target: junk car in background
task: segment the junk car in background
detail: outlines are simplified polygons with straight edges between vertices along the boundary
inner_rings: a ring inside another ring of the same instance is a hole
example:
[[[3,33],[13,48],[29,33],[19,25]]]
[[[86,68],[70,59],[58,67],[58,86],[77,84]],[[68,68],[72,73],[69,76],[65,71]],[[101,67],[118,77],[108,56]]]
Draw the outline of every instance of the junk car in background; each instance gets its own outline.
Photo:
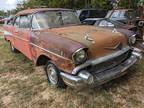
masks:
[[[80,9],[82,10],[77,10],[76,13],[80,20],[81,21],[85,20],[87,18],[104,18],[106,16],[107,12],[107,10],[101,9]]]

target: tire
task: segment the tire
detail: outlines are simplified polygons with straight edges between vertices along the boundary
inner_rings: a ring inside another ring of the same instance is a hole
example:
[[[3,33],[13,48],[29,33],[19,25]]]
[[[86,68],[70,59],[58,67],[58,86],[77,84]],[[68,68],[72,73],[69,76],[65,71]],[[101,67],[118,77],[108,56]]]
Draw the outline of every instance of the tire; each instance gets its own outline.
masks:
[[[47,79],[50,84],[58,88],[66,88],[66,85],[62,79],[60,75],[59,69],[50,61],[48,61],[45,68]]]
[[[19,52],[12,44],[11,42],[10,44],[10,48],[13,53],[19,53]]]

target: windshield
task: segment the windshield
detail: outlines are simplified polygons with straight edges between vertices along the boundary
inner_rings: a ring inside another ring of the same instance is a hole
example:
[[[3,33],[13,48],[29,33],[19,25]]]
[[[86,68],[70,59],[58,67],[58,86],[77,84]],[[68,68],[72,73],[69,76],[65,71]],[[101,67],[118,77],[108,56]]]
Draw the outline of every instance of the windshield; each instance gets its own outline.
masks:
[[[35,14],[34,17],[35,21],[39,26],[41,28],[52,28],[65,26],[72,25],[76,25],[80,24],[80,22],[78,18],[77,17],[74,12],[70,11],[43,11],[45,12],[40,12]]]

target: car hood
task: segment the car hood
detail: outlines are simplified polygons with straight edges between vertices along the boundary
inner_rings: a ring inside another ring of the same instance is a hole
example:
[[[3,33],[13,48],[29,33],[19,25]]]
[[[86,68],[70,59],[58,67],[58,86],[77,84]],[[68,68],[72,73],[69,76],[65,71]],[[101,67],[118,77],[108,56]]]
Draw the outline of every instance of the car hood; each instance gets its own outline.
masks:
[[[126,40],[125,36],[118,32],[115,32],[111,30],[100,28],[92,26],[85,25],[81,25],[79,26],[73,26],[58,28],[49,29],[48,31],[56,34],[62,37],[67,38],[74,41],[79,43],[83,45],[87,48],[88,48],[88,53],[90,57],[90,58],[94,58],[107,55],[108,54],[109,54],[121,49],[117,49],[116,46],[119,46],[117,45],[122,44],[123,47],[127,46],[127,38]],[[64,41],[62,40],[61,40],[59,41]]]
[[[123,34],[124,35],[129,38],[130,37],[134,35],[136,35],[136,33],[130,30],[122,28],[119,28],[107,27],[107,29],[114,30],[114,29],[119,32]]]

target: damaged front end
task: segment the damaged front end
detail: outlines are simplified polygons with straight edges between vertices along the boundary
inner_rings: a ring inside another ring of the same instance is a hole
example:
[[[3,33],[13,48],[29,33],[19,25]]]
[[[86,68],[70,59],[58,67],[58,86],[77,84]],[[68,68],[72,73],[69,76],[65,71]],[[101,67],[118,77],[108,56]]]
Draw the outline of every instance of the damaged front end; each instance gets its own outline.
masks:
[[[131,49],[130,47],[126,47],[121,50],[109,55],[93,60],[90,60],[81,65],[77,66],[72,72],[72,74],[68,74],[64,72],[61,72],[61,75],[65,83],[70,86],[76,88],[81,88],[90,86],[91,87],[100,85],[105,83],[111,80],[121,76],[125,74],[127,69],[137,62],[138,60],[142,58],[141,50],[135,49],[136,48]]]

